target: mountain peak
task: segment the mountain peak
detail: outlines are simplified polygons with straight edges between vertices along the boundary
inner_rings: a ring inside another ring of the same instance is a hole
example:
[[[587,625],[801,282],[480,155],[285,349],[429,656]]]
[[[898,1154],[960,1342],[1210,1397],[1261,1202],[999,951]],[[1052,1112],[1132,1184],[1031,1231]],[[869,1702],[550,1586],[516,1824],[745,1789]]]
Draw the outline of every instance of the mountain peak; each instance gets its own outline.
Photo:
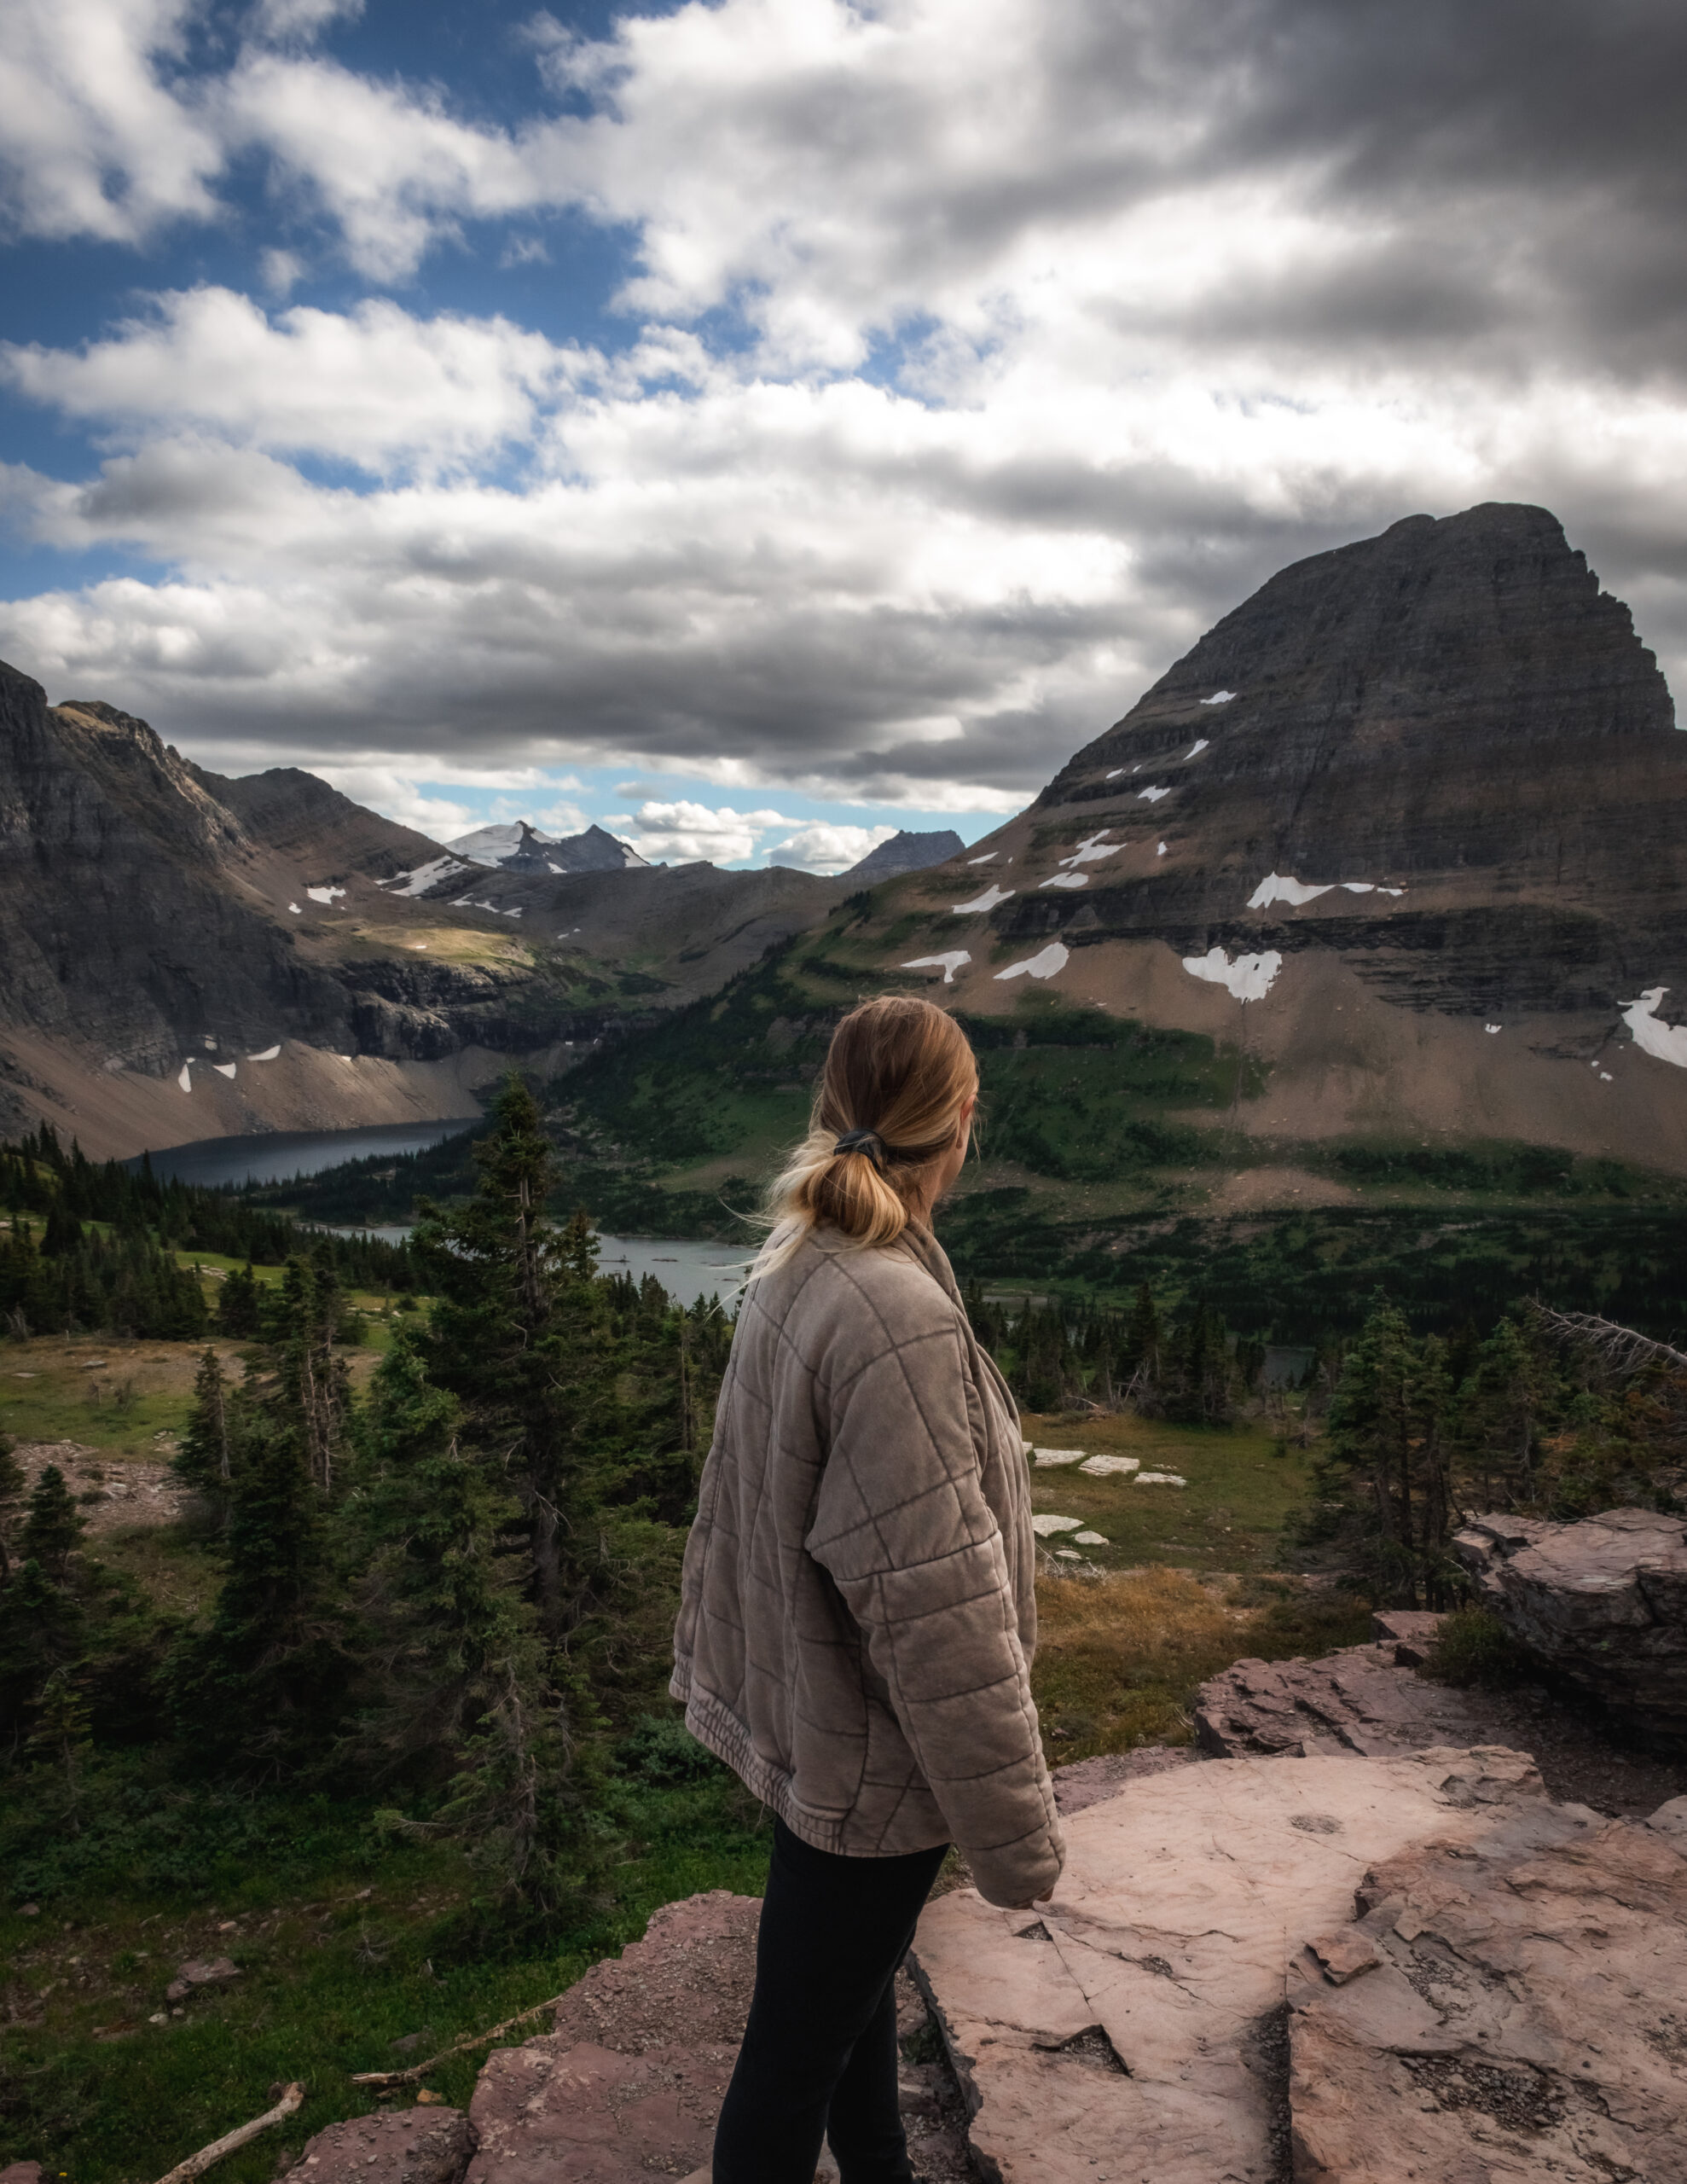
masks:
[[[901,830],[841,874],[840,879],[872,884],[931,867],[959,854],[965,845],[959,835],[950,829],[923,833]]]
[[[484,826],[461,835],[445,845],[453,854],[484,867],[537,874],[549,872],[560,876],[573,873],[646,868],[649,863],[628,844],[594,822],[580,834],[563,838],[548,838],[525,819]]]

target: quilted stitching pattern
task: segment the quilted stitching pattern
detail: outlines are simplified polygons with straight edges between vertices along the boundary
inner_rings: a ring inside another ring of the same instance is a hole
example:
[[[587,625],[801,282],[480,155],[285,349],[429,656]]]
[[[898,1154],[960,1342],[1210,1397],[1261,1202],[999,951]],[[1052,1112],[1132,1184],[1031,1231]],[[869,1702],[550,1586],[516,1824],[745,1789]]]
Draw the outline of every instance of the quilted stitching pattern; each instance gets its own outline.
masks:
[[[1035,1639],[1035,1554],[1026,1468],[1012,1397],[971,1334],[946,1257],[927,1231],[913,1229],[893,1248],[862,1252],[822,1230],[749,1290],[741,1310],[686,1557],[673,1693],[686,1702],[687,1725],[807,1842],[851,1856],[893,1856],[953,1838],[965,1854],[988,1900],[1017,1904],[1048,1891],[1064,1853],[1028,1681]]]

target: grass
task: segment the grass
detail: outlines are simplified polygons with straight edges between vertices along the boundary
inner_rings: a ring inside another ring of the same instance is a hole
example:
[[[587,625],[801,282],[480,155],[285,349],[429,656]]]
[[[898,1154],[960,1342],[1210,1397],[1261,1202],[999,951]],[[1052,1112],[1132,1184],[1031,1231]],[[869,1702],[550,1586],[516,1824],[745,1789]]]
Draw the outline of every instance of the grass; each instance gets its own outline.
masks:
[[[217,1337],[195,1344],[77,1335],[0,1341],[0,1432],[20,1442],[77,1442],[107,1456],[166,1459],[189,1414],[194,1373],[205,1347],[214,1347],[228,1371],[237,1376],[242,1369],[241,1345]],[[391,1329],[376,1319],[367,1323],[365,1345],[343,1351],[357,1386],[374,1370]],[[259,1269],[260,1276],[279,1277],[279,1269]]]
[[[346,938],[356,940],[362,952],[397,953],[425,952],[436,961],[531,967],[535,960],[532,950],[518,939],[494,932],[444,926],[378,926],[358,924]]]
[[[1106,1537],[1107,1547],[1081,1550],[1091,1562],[1106,1571],[1162,1562],[1202,1572],[1255,1573],[1270,1566],[1286,1514],[1305,1497],[1308,1482],[1307,1458],[1300,1452],[1275,1455],[1273,1437],[1262,1426],[1250,1424],[1228,1431],[1178,1426],[1125,1414],[1073,1419],[1026,1415],[1024,1435],[1036,1445],[1135,1457],[1144,1471],[1165,1471],[1186,1478],[1187,1488],[1139,1485],[1123,1475],[1091,1478],[1074,1465],[1032,1470],[1033,1510],[1076,1517]]]
[[[1425,1673],[1435,1681],[1458,1687],[1481,1687],[1507,1689],[1539,1672],[1528,1652],[1502,1623],[1485,1607],[1472,1606],[1454,1610],[1445,1617],[1438,1629],[1425,1665]]]
[[[1187,1744],[1191,1734],[1191,1712],[1199,1685],[1238,1658],[1318,1654],[1370,1636],[1370,1606],[1344,1595],[1313,1593],[1296,1579],[1198,1578],[1190,1571],[1160,1565],[1095,1577],[1044,1578],[1038,1586],[1041,1636],[1032,1682],[1051,1765],[1153,1743]]]
[[[351,2075],[415,2062],[564,1989],[594,1960],[639,1936],[654,1908],[709,1887],[761,1894],[769,1840],[737,1786],[719,1769],[702,1780],[666,1789],[623,1785],[614,1819],[629,1837],[604,1901],[561,1938],[473,1959],[452,1953],[471,1884],[462,1860],[441,1848],[386,1846],[356,1815],[300,1811],[301,1850],[254,1871],[227,1860],[200,1885],[153,1891],[118,1885],[43,1902],[37,1918],[0,1913],[1,1995],[10,2018],[0,2050],[0,2163],[27,2158],[81,2184],[127,2184],[159,2174],[200,2146],[270,2106],[272,2084],[299,2078],[309,2090],[300,2114],[217,2169],[225,2184],[265,2184],[326,2124],[387,2105]],[[172,2014],[163,1991],[183,1960],[228,1955],[241,1969],[236,1983],[197,1992]],[[429,2089],[466,2107],[484,2050],[446,2063],[426,2080]],[[414,2053],[395,2053],[393,2042],[422,2033]],[[514,2037],[547,2029],[540,2018]]]

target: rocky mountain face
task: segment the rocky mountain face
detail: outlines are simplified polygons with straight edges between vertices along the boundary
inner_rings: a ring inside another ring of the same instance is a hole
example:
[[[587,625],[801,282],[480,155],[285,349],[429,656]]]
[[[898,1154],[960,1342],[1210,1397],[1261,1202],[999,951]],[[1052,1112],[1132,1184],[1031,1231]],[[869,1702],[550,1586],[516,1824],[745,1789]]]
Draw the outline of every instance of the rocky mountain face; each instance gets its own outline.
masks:
[[[422,835],[362,807],[310,773],[294,768],[275,769],[256,775],[232,780],[195,767],[193,776],[223,806],[235,816],[249,839],[282,856],[301,858],[316,868],[340,874],[351,869],[378,880],[389,879],[440,854],[438,845]],[[106,708],[84,707],[84,712],[110,711]]]
[[[266,1043],[279,1008],[307,1038],[333,1043],[346,1031],[347,997],[334,979],[300,956],[293,938],[265,914],[255,879],[256,853],[238,818],[146,723],[104,704],[49,708],[39,684],[0,665],[0,930],[3,930],[6,975],[0,982],[0,1025],[11,1031],[97,1040],[102,1066],[154,1075],[181,1066],[183,1048],[209,1037]]]
[[[1070,759],[1029,810],[934,874],[913,877],[884,901],[884,921],[925,913],[923,940],[883,966],[922,972],[968,1012],[1011,1013],[1032,990],[1157,1025],[1205,1033],[1246,1052],[1256,1080],[1228,1120],[1261,1138],[1521,1139],[1687,1172],[1687,748],[1655,659],[1545,509],[1490,503],[1441,520],[1414,515],[1372,537],[1287,567],[1218,624],[1114,725]]]
[[[1054,863],[1090,885],[1058,915],[1093,936],[1154,936],[1180,951],[1337,949],[1384,996],[1411,1007],[1490,1018],[1521,1012],[1614,1011],[1627,991],[1687,975],[1687,756],[1666,682],[1622,603],[1603,592],[1553,517],[1538,508],[1488,504],[1444,520],[1410,517],[1380,536],[1286,568],[1217,625],[1113,727],[1073,758],[1033,807],[1038,832],[1069,815],[1107,847],[1089,863]],[[1050,928],[1046,909],[1023,889],[999,929],[1029,933]]]
[[[0,664],[0,1136],[46,1117],[99,1155],[254,1130],[328,1128],[478,1112],[476,1090],[514,1059],[548,1072],[658,1008],[695,998],[830,908],[838,886],[805,874],[652,869],[600,829],[496,868],[473,866],[292,768],[232,781],[193,765],[142,721],[101,700],[49,706],[38,683]],[[571,876],[553,868],[556,853],[583,854],[594,868]]]
[[[901,830],[838,876],[858,886],[872,884],[934,866],[959,855],[964,845],[960,837],[951,829],[922,833]]]

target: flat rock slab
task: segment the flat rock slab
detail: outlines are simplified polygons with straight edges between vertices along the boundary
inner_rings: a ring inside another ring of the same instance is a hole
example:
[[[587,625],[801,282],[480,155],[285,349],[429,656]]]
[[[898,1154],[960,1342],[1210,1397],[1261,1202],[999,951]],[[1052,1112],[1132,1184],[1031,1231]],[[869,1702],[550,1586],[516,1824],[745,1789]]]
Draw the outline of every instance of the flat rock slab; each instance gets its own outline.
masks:
[[[1630,1728],[1672,1751],[1687,1751],[1687,1519],[1633,1508],[1620,1508],[1571,1523],[1492,1515],[1475,1519],[1453,1538],[1452,1551],[1475,1583],[1482,1600],[1537,1658],[1590,1693]]]
[[[1458,1691],[1422,1678],[1395,1662],[1396,1639],[1344,1648],[1319,1659],[1241,1660],[1201,1687],[1195,1714],[1197,1740],[1203,1755],[1223,1757],[1249,1753],[1304,1757],[1342,1752],[1379,1757],[1433,1746],[1487,1742],[1487,1720],[1481,1705]]]
[[[1687,1856],[1645,1825],[1600,1819],[1583,1807],[1517,1808],[1474,1844],[1418,1847],[1378,1865],[1360,1888],[1359,1920],[1292,1969],[1290,2013],[1294,2175],[1298,2184],[1489,2184],[1487,2180],[1560,2180],[1562,2184],[1683,2184],[1687,2179]],[[1323,1961],[1326,1949],[1359,1968],[1337,1984]]]
[[[474,2146],[468,2117],[451,2107],[420,2107],[399,2112],[369,2115],[331,2125],[309,2140],[298,2163],[287,2172],[288,2184],[460,2184]]]
[[[1125,1753],[1102,1754],[1053,1769],[1051,1776],[1058,1809],[1063,1815],[1075,1814],[1116,1794],[1130,1783],[1193,1763],[1200,1756],[1190,1746],[1142,1746]]]
[[[1068,1864],[1052,1904],[1026,1913],[998,1910],[966,1889],[928,1905],[916,1941],[916,1966],[972,2110],[970,2136],[981,2175],[1003,2184],[1261,2184],[1287,2174],[1281,2013],[1289,1966],[1307,1942],[1351,1923],[1356,1888],[1374,1864],[1428,1841],[1469,1843],[1491,1832],[1500,1813],[1542,1802],[1540,1778],[1526,1755],[1486,1747],[1391,1757],[1238,1758],[1162,1773],[1075,1815],[1067,1824]]]
[[[469,2113],[478,2141],[467,2184],[646,2184],[652,2176],[687,2177],[707,2166],[720,2105],[734,2065],[753,1989],[760,1900],[714,1891],[657,1910],[642,1940],[591,1968],[558,2005],[553,2033],[493,2053],[480,2073]],[[901,2065],[901,2107],[915,2171],[928,2184],[958,2184],[971,2176],[964,2123],[948,2072],[939,2062]],[[898,1978],[899,2030],[905,2038],[928,2024],[927,2007],[906,1972]],[[820,2176],[836,2177],[828,2161]]]

